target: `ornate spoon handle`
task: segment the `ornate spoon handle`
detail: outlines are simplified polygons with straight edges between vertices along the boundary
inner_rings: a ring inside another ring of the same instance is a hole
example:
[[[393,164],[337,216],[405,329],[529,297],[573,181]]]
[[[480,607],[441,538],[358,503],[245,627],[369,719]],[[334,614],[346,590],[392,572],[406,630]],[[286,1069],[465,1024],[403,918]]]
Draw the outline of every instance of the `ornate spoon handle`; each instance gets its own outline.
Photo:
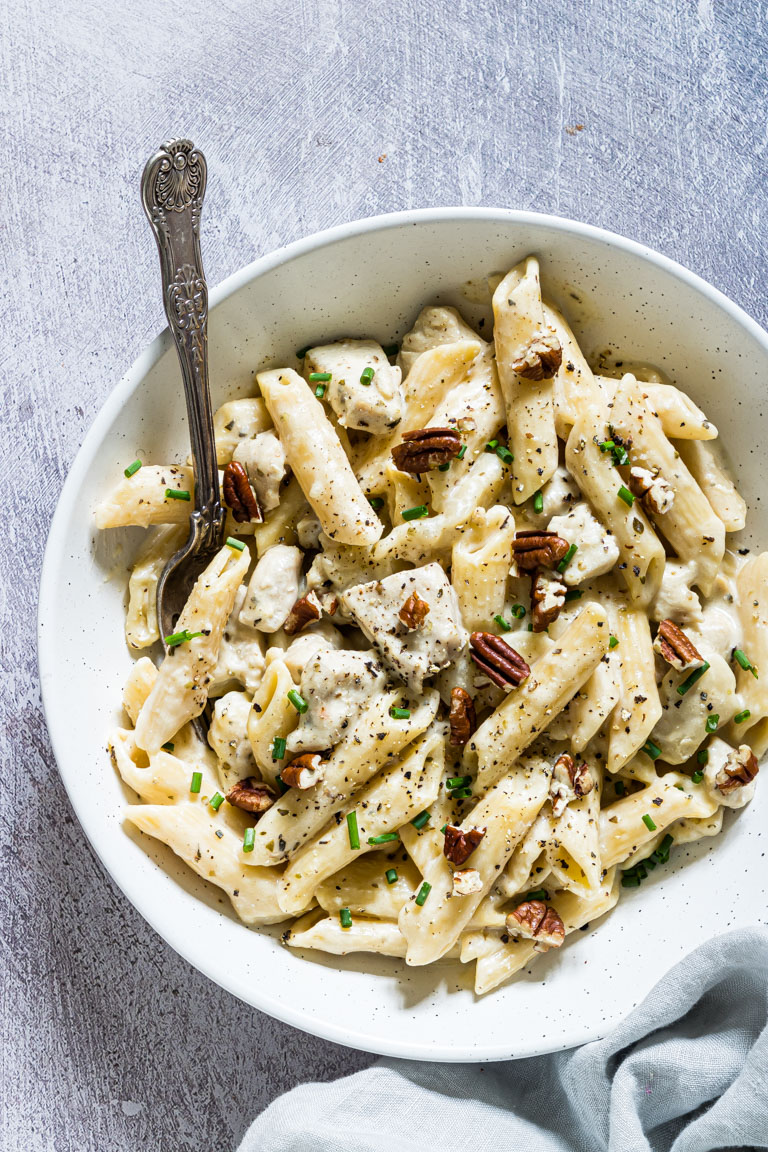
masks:
[[[223,538],[224,514],[221,502],[208,375],[207,339],[208,295],[200,250],[200,218],[206,186],[207,166],[203,153],[188,140],[180,139],[165,143],[145,165],[141,185],[142,203],[156,240],[160,257],[164,305],[170,329],[174,337],[181,367],[185,392],[195,477],[194,506],[199,515],[193,517],[193,531],[202,547],[218,547]]]

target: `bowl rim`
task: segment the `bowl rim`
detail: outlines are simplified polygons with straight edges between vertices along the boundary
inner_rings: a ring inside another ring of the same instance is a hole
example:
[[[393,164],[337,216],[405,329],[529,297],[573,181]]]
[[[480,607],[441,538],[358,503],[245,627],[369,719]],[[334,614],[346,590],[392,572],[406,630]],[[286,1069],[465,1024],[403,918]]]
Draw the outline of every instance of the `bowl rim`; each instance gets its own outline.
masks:
[[[56,764],[70,802],[92,851],[117,887],[160,937],[193,967],[240,1000],[282,1022],[330,1042],[390,1057],[450,1062],[475,1062],[525,1058],[598,1040],[605,1033],[597,1020],[590,1029],[566,1027],[556,1048],[551,1043],[524,1045],[513,1058],[500,1044],[487,1047],[449,1046],[380,1039],[312,1016],[271,995],[265,986],[257,986],[246,1001],[226,971],[214,971],[214,965],[196,955],[195,945],[184,933],[145,908],[140,889],[113,858],[106,826],[102,829],[85,824],[74,792],[61,768],[67,745],[67,732],[55,704],[55,655],[44,626],[55,601],[57,560],[66,546],[66,524],[75,507],[77,494],[104,436],[125,402],[173,343],[167,326],[145,347],[106,398],[86,434],[64,482],[50,527],[41,570],[38,602],[37,635],[38,670],[43,711]],[[768,333],[744,309],[696,273],[646,245],[597,226],[554,215],[507,208],[456,206],[405,210],[361,218],[325,229],[291,242],[250,262],[209,290],[209,310],[271,270],[302,255],[349,238],[407,225],[432,224],[447,221],[484,221],[488,223],[543,226],[567,234],[590,239],[647,261],[700,293],[749,333],[768,355]]]

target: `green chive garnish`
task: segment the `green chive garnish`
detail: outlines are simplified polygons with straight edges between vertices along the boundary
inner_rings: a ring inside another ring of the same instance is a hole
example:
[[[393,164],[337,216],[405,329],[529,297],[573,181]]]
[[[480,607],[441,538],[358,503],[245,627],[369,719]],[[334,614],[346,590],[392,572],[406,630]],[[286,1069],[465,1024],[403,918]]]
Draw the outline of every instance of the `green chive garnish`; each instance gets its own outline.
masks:
[[[217,791],[211,798],[209,801],[209,805],[214,811],[218,811],[218,810],[224,801],[224,796]]]
[[[499,443],[497,439],[494,439],[486,443],[484,450],[488,452],[495,452],[497,448]]]
[[[732,658],[735,659],[742,669],[751,672],[754,677],[758,679],[758,672],[756,667],[751,662],[743,650],[739,648],[735,648],[732,654]]]
[[[499,445],[496,449],[496,453],[503,463],[508,464],[512,463],[514,460],[514,455],[507,447]]]
[[[178,646],[202,635],[202,631],[192,632],[186,629],[164,637],[165,644],[170,648]]]
[[[707,765],[709,758],[709,753],[708,749],[700,749],[697,753],[697,762],[701,765]]]
[[[565,594],[564,601],[569,602],[580,599],[584,594],[583,590],[579,589],[569,589]]]
[[[447,828],[447,824],[445,824],[441,827],[440,832],[444,835],[445,835]]]
[[[438,466],[438,471],[444,472],[450,469],[450,461],[445,463]]]
[[[396,832],[389,832],[368,838],[368,844],[373,845],[377,845],[399,840],[399,834]]]
[[[374,496],[368,498],[370,504],[372,508],[376,511],[380,510],[384,505],[384,499],[379,496]]]
[[[548,894],[547,889],[541,888],[528,892],[524,897],[524,901],[541,900],[548,900]]]
[[[245,830],[243,842],[243,852],[249,852],[253,851],[255,843],[255,827],[250,827]]]
[[[450,799],[457,800],[465,799],[471,797],[472,793],[471,788],[465,787],[451,792],[449,793]]]
[[[613,451],[616,446],[614,440],[608,440],[599,443],[599,449],[604,453],[609,451]]]
[[[511,625],[506,621],[502,615],[498,614],[493,618],[495,622],[503,631],[507,632],[511,630]]]
[[[387,357],[393,357],[397,355],[399,351],[399,346],[396,342],[392,344],[382,346],[382,349]]]
[[[314,393],[316,398],[321,399],[324,397],[326,389],[326,385],[321,383],[316,386]]]
[[[235,539],[231,537],[227,537],[226,542],[225,540],[226,545],[235,550],[239,551],[243,551],[245,547],[244,543]]]
[[[428,516],[428,509],[426,505],[420,505],[407,509],[402,512],[402,518],[404,521],[408,521],[421,518]]]
[[[220,839],[223,839],[224,835],[223,831],[219,829],[215,829],[215,836]]]
[[[719,723],[719,714],[712,714],[707,718],[705,728],[708,733],[712,733],[716,731]]]
[[[279,772],[276,776],[276,781],[280,789],[281,795],[285,795],[290,789],[289,785],[285,784]]]
[[[467,445],[463,444],[460,449],[458,453],[456,458],[459,460],[463,460],[467,449]]]
[[[427,810],[424,810],[416,816],[411,822],[412,826],[418,830],[422,829],[427,823],[431,817],[431,812]]]
[[[195,794],[200,794],[202,783],[202,772],[197,771],[192,773],[190,788],[190,793]]]
[[[278,761],[284,758],[286,751],[286,738],[282,737],[274,737],[271,756],[273,761]]]
[[[416,904],[419,906],[423,906],[431,890],[431,885],[425,881],[422,884],[416,897]]]
[[[167,742],[161,746],[162,750],[167,751],[165,752],[173,753],[175,746],[173,742]]]
[[[388,884],[394,884],[398,878],[398,872],[393,868],[386,871],[385,876]]]
[[[621,796],[625,795],[626,789],[624,782],[621,780],[616,780],[614,783],[614,788],[617,795]]]
[[[341,908],[339,914],[340,923],[342,928],[350,928],[352,925],[352,916],[349,908]]]
[[[165,492],[165,497],[167,498],[188,501],[190,501],[191,497],[189,491],[171,489],[167,488]]]
[[[332,373],[328,372],[311,372],[309,375],[309,381],[313,383],[322,382],[329,382],[332,378]]]
[[[540,490],[535,493],[533,501],[533,506],[535,514],[541,514],[543,511],[543,494]]]
[[[739,724],[743,722],[749,718],[751,714],[750,709],[746,709],[734,715],[734,723]]]
[[[557,567],[558,572],[563,573],[570,563],[573,557],[578,549],[578,545],[574,544],[571,544],[563,558],[560,562]]]
[[[511,610],[511,614],[517,619],[522,619],[526,614],[526,610],[523,605],[518,603],[512,606]]]
[[[617,495],[622,501],[630,507],[634,504],[635,496],[626,486],[622,485],[618,490]]]
[[[301,714],[307,713],[308,708],[308,704],[296,689],[292,689],[287,694],[288,699],[297,711]]]
[[[390,716],[395,719],[409,719],[411,714],[410,709],[399,707],[390,707]]]
[[[629,874],[627,871],[622,874],[622,882],[621,880],[622,887],[639,887],[641,882],[638,876]]]
[[[700,769],[696,769],[692,774],[691,779],[694,784],[697,784],[701,782],[704,776],[704,772]]]
[[[135,459],[129,466],[124,469],[124,474],[126,478],[129,478],[137,472],[142,466],[142,462],[138,459]]]
[[[369,366],[364,369],[360,377],[360,383],[369,387],[375,374],[375,370]]]
[[[641,750],[654,761],[662,755],[662,751],[656,744],[649,740],[647,740]]]
[[[688,692],[691,687],[701,678],[710,667],[709,663],[705,662],[702,666],[694,670],[677,688],[677,693],[681,696]]]
[[[347,814],[346,820],[347,822],[350,848],[357,851],[360,847],[360,842],[356,811],[354,810]]]
[[[657,826],[649,814],[645,814],[642,816],[642,820],[648,830],[653,831],[657,830]]]
[[[448,789],[462,788],[468,786],[472,781],[472,777],[468,775],[464,776],[452,777],[447,780],[446,785]]]
[[[612,635],[609,638],[609,649],[613,649],[618,646],[619,642],[618,638]]]

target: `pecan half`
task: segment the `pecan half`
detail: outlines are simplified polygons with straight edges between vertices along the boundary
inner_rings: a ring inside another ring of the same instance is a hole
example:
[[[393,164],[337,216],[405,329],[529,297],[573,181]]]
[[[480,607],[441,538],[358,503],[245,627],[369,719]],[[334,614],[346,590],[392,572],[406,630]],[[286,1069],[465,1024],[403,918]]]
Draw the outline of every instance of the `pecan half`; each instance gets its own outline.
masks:
[[[578,767],[573,759],[568,753],[562,753],[555,762],[550,787],[550,794],[553,816],[559,818],[570,801],[588,794],[595,786],[594,780],[586,764],[582,762]]]
[[[672,666],[678,670],[682,670],[700,667],[704,664],[704,660],[691,641],[678,625],[670,619],[665,619],[659,625],[653,648],[659,654]]]
[[[512,365],[513,370],[516,374],[525,378],[537,381],[554,376],[562,361],[562,349],[559,341],[554,331],[541,331],[536,333],[528,345],[523,349],[518,358]]]
[[[283,628],[287,635],[293,635],[299,632],[309,624],[320,619],[322,612],[321,604],[315,592],[309,592],[307,596],[296,601],[284,623]]]
[[[563,943],[565,932],[563,921],[553,907],[540,900],[523,901],[506,917],[506,926],[510,932],[535,940],[540,950],[546,950],[551,947],[558,947]]]
[[[540,567],[553,567],[563,559],[569,548],[568,543],[553,532],[532,530],[517,533],[513,543],[514,556],[519,570],[531,572]]]
[[[490,680],[500,688],[508,690],[512,687],[520,686],[530,675],[530,668],[521,655],[500,637],[484,632],[473,632],[470,637],[470,655],[476,664]]]
[[[450,745],[455,746],[463,746],[468,742],[476,727],[476,713],[472,698],[467,691],[460,686],[456,686],[451,691],[451,698],[449,718],[450,730]]]
[[[461,439],[455,429],[448,427],[429,427],[403,433],[402,442],[393,448],[391,454],[395,464],[402,471],[414,474],[426,472],[448,463],[458,454],[461,448]]]
[[[716,786],[723,794],[727,795],[735,790],[748,784],[754,779],[760,769],[757,758],[749,746],[742,745],[736,750],[732,750],[728,755],[723,766],[715,777]]]
[[[421,627],[430,611],[430,607],[428,603],[420,598],[417,593],[412,593],[405,602],[401,608],[398,614],[400,621],[410,630],[415,630]]]
[[[630,470],[628,485],[630,490],[641,502],[647,510],[658,515],[668,512],[674,501],[675,493],[670,484],[657,472],[634,465]]]
[[[275,793],[271,787],[255,777],[250,777],[236,782],[226,795],[226,800],[231,804],[248,812],[258,814],[267,810],[274,803]]]
[[[532,613],[533,631],[537,633],[545,631],[547,627],[557,619],[565,603],[566,586],[558,574],[539,570],[533,574],[531,593],[532,601]]]
[[[472,869],[460,871],[456,870],[453,874],[453,894],[458,896],[469,895],[482,891],[483,887],[483,882],[479,871]]]
[[[481,842],[486,832],[485,828],[472,828],[465,832],[460,827],[448,824],[445,831],[443,852],[446,858],[455,865],[460,866],[466,862]]]
[[[285,785],[301,790],[305,790],[313,786],[322,780],[325,763],[319,754],[309,752],[295,758],[287,765],[281,769],[280,776]]]
[[[251,522],[258,523],[262,522],[263,516],[256,495],[252,488],[246,471],[242,464],[236,461],[230,461],[224,469],[223,484],[223,496],[225,502],[231,510],[234,520],[239,523]]]

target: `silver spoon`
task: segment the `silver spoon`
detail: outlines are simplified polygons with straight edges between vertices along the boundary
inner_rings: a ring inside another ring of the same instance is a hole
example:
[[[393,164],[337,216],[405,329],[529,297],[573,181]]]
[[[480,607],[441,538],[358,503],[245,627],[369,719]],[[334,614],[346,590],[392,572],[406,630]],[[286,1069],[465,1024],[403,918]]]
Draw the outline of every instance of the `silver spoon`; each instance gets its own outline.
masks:
[[[166,564],[157,585],[157,616],[166,656],[171,651],[164,639],[171,634],[195,581],[225,541],[225,511],[221,501],[208,376],[207,338],[208,296],[200,249],[200,218],[206,186],[207,166],[203,153],[188,140],[180,139],[166,143],[146,163],[141,182],[142,203],[159,248],[164,308],[179,356],[187,406],[194,476],[194,492],[188,541]],[[201,716],[193,722],[199,737],[206,740],[206,723]]]

